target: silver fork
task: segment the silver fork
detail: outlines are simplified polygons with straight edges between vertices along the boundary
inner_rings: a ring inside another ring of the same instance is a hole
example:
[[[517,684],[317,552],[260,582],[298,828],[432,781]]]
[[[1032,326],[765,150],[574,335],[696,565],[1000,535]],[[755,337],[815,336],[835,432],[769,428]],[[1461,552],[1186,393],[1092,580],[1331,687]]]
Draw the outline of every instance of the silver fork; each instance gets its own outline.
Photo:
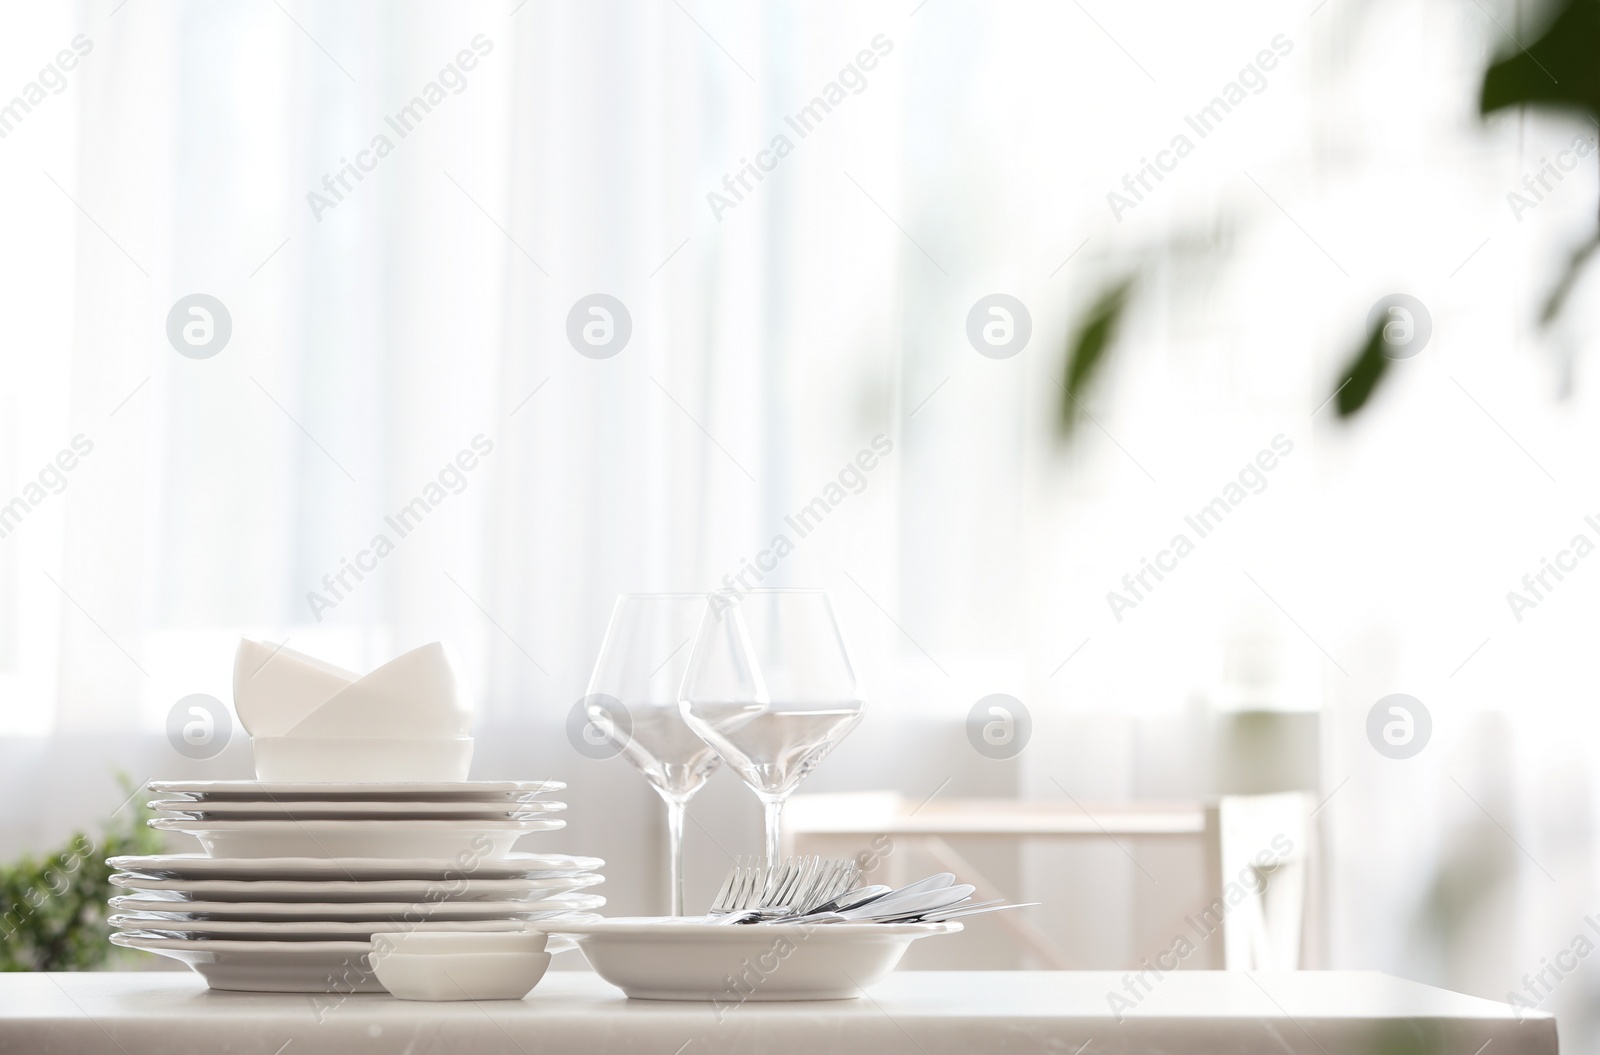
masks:
[[[816,856],[789,857],[773,868],[754,863],[747,865],[737,858],[714,901],[706,921],[729,924],[800,915],[850,890],[859,877],[859,868],[853,860],[827,860]]]

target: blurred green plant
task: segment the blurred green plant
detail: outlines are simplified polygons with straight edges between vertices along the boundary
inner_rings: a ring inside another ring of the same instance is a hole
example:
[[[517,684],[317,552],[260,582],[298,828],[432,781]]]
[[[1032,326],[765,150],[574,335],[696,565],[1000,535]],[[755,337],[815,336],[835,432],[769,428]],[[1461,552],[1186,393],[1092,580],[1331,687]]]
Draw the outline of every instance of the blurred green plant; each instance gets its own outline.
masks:
[[[1059,421],[1063,434],[1070,434],[1082,408],[1080,397],[1085,394],[1117,334],[1121,319],[1134,288],[1135,276],[1130,273],[1101,292],[1070,338]]]
[[[113,870],[105,861],[110,856],[159,852],[162,837],[144,823],[150,814],[142,802],[132,801],[137,792],[122,774],[118,780],[131,801],[102,824],[98,839],[77,831],[63,848],[40,859],[29,855],[0,868],[0,971],[53,971],[90,970],[106,963],[116,949],[108,941],[107,900],[114,892],[109,880]]]
[[[1363,407],[1386,374],[1391,360],[1385,353],[1384,322],[1381,318],[1371,329],[1363,346],[1347,366],[1335,391],[1335,408],[1339,418],[1348,418]]]
[[[1526,48],[1520,48],[1493,63],[1485,73],[1479,103],[1481,117],[1500,110],[1522,106],[1539,106],[1576,113],[1595,123],[1600,117],[1600,62],[1595,61],[1600,48],[1600,0],[1558,0],[1545,32]],[[1572,252],[1564,270],[1545,303],[1540,322],[1548,324],[1559,314],[1576,280],[1600,242],[1600,229]]]
[[[1491,63],[1483,74],[1478,107],[1481,118],[1516,107],[1537,107],[1582,116],[1600,126],[1600,0],[1554,0],[1547,9],[1544,30],[1528,47],[1516,46]],[[1130,274],[1099,299],[1068,339],[1063,402],[1060,421],[1062,434],[1069,433],[1077,415],[1078,403],[1112,346],[1129,301]],[[1363,409],[1390,373],[1380,323],[1363,336],[1362,344],[1349,358],[1331,394],[1339,419],[1349,419]],[[1600,226],[1574,249],[1540,311],[1539,324],[1548,326],[1559,316],[1580,275],[1600,247]]]
[[[1516,107],[1543,107],[1580,114],[1594,121],[1600,113],[1600,5],[1600,0],[1555,0],[1544,32],[1527,47],[1519,46],[1492,63],[1483,75],[1478,106],[1481,117]],[[1368,334],[1362,347],[1353,355],[1338,380],[1336,408],[1339,417],[1346,420],[1364,407],[1385,376],[1390,361],[1383,353],[1381,325]],[[1571,253],[1555,285],[1546,298],[1539,317],[1540,325],[1549,325],[1559,315],[1575,283],[1600,243],[1599,229]]]

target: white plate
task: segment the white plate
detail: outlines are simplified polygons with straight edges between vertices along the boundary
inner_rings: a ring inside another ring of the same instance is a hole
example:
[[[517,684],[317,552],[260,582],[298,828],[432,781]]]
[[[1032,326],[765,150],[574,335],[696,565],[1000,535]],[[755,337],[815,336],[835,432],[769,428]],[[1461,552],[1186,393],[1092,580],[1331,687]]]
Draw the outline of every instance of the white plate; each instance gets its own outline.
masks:
[[[922,937],[960,932],[961,924],[952,922],[920,924],[732,925],[705,924],[696,918],[609,918],[585,924],[543,923],[538,929],[573,936],[596,973],[632,998],[709,1001],[725,1005],[756,1001],[839,999],[856,997],[893,970],[912,941]]]
[[[203,976],[211,989],[267,992],[329,993],[327,994],[385,992],[370,968],[368,941],[299,941],[291,942],[213,941],[178,939],[131,932],[111,934],[110,940],[114,945],[145,950],[184,962]]]
[[[195,901],[139,896],[116,896],[109,899],[111,908],[122,914],[134,914],[153,919],[178,920],[336,921],[375,920],[383,921],[504,919],[554,911],[588,911],[604,904],[603,897],[579,895],[571,897],[508,901],[504,900],[397,902],[293,902]]]
[[[349,798],[371,800],[459,800],[488,801],[513,800],[565,790],[567,784],[557,780],[527,781],[394,782],[282,782],[201,780],[197,781],[152,781],[146,784],[151,793],[185,795],[207,799],[312,799]]]
[[[112,933],[112,944],[147,951],[184,962],[203,976],[211,989],[250,991],[342,994],[354,992],[385,992],[369,966],[370,943],[363,941],[252,941],[167,938],[136,932]],[[567,939],[552,937],[546,950],[553,953],[574,947]],[[331,1005],[314,1003],[313,1011]]]
[[[143,897],[182,905],[189,898],[219,902],[251,901],[281,903],[334,902],[411,902],[458,903],[487,900],[525,900],[548,897],[601,884],[605,877],[590,872],[561,877],[504,879],[396,880],[346,881],[193,879],[157,878],[119,871],[110,877],[112,885],[141,892]]]
[[[531,800],[513,803],[460,801],[286,800],[199,800],[188,798],[151,799],[146,805],[152,810],[190,818],[221,819],[426,819],[433,818],[502,820],[527,818],[566,810],[566,803],[554,800]]]
[[[463,879],[506,879],[522,877],[548,878],[574,875],[604,866],[603,859],[552,854],[511,854],[499,859],[486,859],[480,852],[445,858],[329,858],[299,856],[271,858],[213,858],[204,854],[130,855],[111,857],[106,863],[117,869],[158,878],[208,878],[242,880],[401,880],[445,881]]]
[[[178,818],[158,818],[147,821],[149,827],[195,835],[210,856],[257,858],[295,856],[351,857],[448,857],[476,851],[491,859],[504,858],[522,835],[565,828],[565,820],[539,819],[512,821],[379,820],[327,820],[285,821],[268,819],[203,821]]]
[[[559,923],[570,917],[575,923],[600,918],[566,907],[520,917],[479,920],[410,920],[392,921],[370,920],[267,921],[247,920],[172,920],[139,914],[112,915],[107,922],[112,928],[168,936],[270,940],[368,940],[374,933],[446,931],[519,931],[535,921]],[[589,907],[600,907],[591,903],[605,899],[594,895],[589,900]]]

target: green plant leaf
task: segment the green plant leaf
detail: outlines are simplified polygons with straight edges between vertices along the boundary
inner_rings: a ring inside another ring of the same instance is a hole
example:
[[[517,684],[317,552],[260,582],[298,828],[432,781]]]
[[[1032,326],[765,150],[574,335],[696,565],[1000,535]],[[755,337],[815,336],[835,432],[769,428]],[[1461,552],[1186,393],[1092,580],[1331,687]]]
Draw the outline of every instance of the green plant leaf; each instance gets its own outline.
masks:
[[[1059,421],[1062,433],[1069,435],[1077,419],[1081,398],[1087,391],[1114,341],[1135,283],[1135,276],[1128,274],[1100,294],[1074,332],[1068,344]]]
[[[1559,314],[1583,270],[1597,249],[1600,249],[1600,237],[1584,243],[1571,253],[1556,285],[1548,295],[1540,316],[1541,325],[1549,325]]]
[[[0,971],[86,970],[105,964],[113,952],[106,923],[107,899],[112,895],[108,857],[125,854],[146,854],[158,851],[162,837],[144,824],[150,812],[140,803],[129,802],[119,814],[107,820],[98,839],[80,832],[73,835],[62,849],[39,860],[29,855],[0,868]],[[123,776],[118,779],[132,800],[134,789]]]
[[[1364,345],[1352,358],[1343,372],[1334,397],[1338,416],[1342,419],[1350,418],[1365,405],[1389,369],[1390,360],[1384,353],[1383,320],[1379,319],[1370,332]]]
[[[1485,71],[1479,100],[1480,114],[1485,115],[1507,108],[1529,105],[1574,111],[1593,120],[1600,119],[1600,16],[1600,0],[1559,0],[1552,6],[1547,28],[1527,46],[1508,51]],[[1549,325],[1558,315],[1598,244],[1590,239],[1571,253],[1554,288],[1547,296],[1540,318],[1541,325]]]
[[[1533,104],[1572,109],[1600,117],[1600,28],[1600,0],[1557,0],[1551,9],[1552,15],[1544,32],[1525,47],[1512,48],[1485,71],[1479,103],[1483,116],[1504,108]]]

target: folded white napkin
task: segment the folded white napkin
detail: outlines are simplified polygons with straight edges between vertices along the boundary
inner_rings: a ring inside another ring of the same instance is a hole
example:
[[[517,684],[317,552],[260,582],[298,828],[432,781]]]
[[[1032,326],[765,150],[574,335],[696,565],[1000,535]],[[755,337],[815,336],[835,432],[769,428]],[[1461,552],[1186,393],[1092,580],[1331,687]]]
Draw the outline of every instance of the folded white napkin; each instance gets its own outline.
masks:
[[[461,688],[449,648],[437,641],[405,653],[361,676],[295,651],[243,638],[235,658],[235,708],[245,729],[254,737],[403,739],[457,738],[470,734],[472,710]]]

